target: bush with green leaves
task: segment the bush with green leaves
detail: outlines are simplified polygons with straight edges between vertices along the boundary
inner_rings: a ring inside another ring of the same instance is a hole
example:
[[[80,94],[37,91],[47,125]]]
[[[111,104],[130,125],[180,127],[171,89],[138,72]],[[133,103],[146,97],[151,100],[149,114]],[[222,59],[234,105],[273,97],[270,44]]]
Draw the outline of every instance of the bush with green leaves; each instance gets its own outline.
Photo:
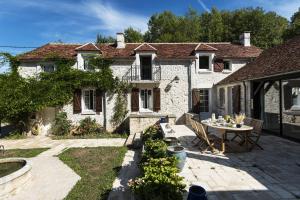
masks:
[[[149,159],[150,158],[162,158],[167,157],[167,145],[164,141],[160,140],[155,140],[149,139],[145,142],[144,149],[145,150],[142,157],[142,161],[145,161]]]
[[[83,135],[96,134],[101,132],[101,126],[97,123],[95,119],[93,119],[90,117],[86,117],[86,118],[81,120],[79,123],[78,131],[74,133],[76,133],[78,135]]]
[[[143,163],[141,168],[142,170],[143,176],[134,180],[129,182],[129,185],[133,192],[140,198],[144,200],[182,200],[182,195],[186,186],[183,182],[183,177],[180,177],[177,173],[179,172],[177,166],[176,168],[177,160],[175,157],[167,157],[165,158],[151,158],[146,162]]]
[[[155,124],[156,125],[153,125],[147,128],[143,133],[142,137],[144,142],[148,140],[149,139],[155,140],[156,139],[162,139],[162,135],[159,125]]]
[[[54,122],[51,128],[52,134],[55,135],[66,135],[70,133],[72,125],[70,120],[67,119],[67,113],[65,112],[60,112],[56,114]]]

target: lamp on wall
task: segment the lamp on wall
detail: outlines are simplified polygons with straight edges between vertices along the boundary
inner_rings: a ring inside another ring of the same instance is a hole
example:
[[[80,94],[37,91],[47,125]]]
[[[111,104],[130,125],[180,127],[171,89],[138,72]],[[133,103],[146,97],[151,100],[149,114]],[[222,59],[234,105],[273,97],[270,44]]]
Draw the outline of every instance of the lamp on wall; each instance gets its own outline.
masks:
[[[178,83],[180,79],[179,78],[178,76],[175,76],[173,80],[174,81],[176,82],[174,83]]]

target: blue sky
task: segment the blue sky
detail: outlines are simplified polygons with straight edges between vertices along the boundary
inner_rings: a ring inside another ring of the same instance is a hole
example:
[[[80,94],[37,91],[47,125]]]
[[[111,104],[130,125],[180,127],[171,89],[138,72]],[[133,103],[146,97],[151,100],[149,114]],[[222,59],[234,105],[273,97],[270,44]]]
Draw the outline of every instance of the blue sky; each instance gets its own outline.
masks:
[[[61,40],[64,42],[79,43],[94,41],[97,33],[114,36],[116,32],[122,31],[127,27],[131,26],[144,32],[147,28],[147,23],[150,16],[155,13],[169,10],[179,15],[183,15],[189,7],[192,7],[200,12],[208,11],[213,7],[231,10],[244,7],[255,7],[259,6],[268,11],[275,11],[280,15],[289,19],[293,13],[297,11],[300,6],[300,0],[0,0],[0,46],[12,45],[13,46],[28,46],[33,47],[40,46],[46,43]],[[16,49],[0,47],[0,51],[6,51],[17,54],[31,49]],[[0,67],[0,72],[6,70]]]

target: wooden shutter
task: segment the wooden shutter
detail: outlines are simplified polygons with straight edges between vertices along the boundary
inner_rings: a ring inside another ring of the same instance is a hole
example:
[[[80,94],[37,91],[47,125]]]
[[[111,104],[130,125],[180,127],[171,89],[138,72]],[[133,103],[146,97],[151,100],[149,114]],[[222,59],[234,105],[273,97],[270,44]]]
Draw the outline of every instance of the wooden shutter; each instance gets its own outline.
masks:
[[[293,105],[292,94],[292,87],[289,85],[287,84],[283,86],[284,102],[284,108],[285,110],[289,110],[292,106]]]
[[[200,113],[200,93],[199,89],[193,89],[192,92],[192,112],[198,114]]]
[[[241,86],[239,85],[237,85],[232,88],[232,101],[233,113],[235,114],[239,114],[241,111]]]
[[[102,112],[102,108],[103,96],[103,91],[99,89],[96,89],[96,112]]]
[[[77,89],[74,91],[73,102],[73,112],[74,114],[79,113],[81,113],[81,89]]]
[[[161,105],[160,90],[160,88],[153,88],[153,110],[156,112],[158,112],[161,108],[160,109]]]
[[[137,88],[132,88],[131,97],[131,111],[134,112],[138,112],[139,110],[139,89]]]
[[[214,72],[222,72],[224,68],[224,64],[222,59],[217,59],[215,60],[214,61]]]

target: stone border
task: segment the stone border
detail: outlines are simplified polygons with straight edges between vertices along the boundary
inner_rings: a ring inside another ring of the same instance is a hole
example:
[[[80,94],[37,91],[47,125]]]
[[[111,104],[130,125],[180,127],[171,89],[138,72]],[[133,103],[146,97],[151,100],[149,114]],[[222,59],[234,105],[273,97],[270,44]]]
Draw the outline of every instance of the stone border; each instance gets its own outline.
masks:
[[[20,169],[12,173],[1,178],[0,179],[0,198],[4,198],[6,196],[10,193],[19,188],[28,181],[31,176],[30,170],[32,169],[31,165],[29,161],[23,158],[6,158],[4,159],[0,159],[0,163],[9,162],[24,162],[25,160],[25,165]]]

